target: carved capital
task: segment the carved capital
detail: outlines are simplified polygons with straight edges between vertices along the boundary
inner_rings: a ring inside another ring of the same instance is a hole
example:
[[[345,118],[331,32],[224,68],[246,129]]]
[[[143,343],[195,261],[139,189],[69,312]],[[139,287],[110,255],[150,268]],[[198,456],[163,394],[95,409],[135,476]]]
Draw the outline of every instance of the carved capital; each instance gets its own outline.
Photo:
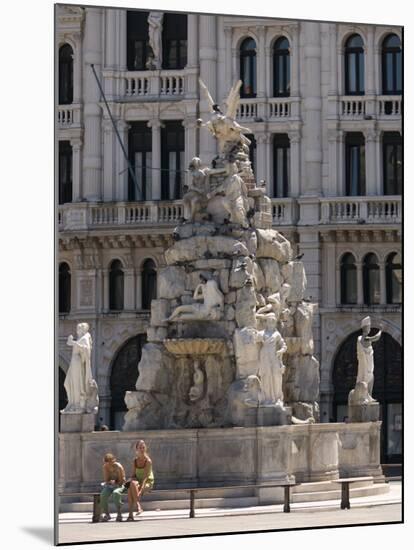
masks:
[[[301,138],[301,134],[300,130],[292,130],[288,131],[288,136],[291,143],[299,143]]]

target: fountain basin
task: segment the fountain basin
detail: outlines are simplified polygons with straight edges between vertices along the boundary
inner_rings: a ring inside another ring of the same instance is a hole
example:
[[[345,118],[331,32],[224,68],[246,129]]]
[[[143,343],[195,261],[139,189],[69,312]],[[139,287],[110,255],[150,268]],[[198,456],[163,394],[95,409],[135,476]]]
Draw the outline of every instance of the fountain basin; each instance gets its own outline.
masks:
[[[224,339],[210,338],[181,338],[179,339],[165,339],[163,342],[167,350],[172,354],[176,356],[221,354],[226,351],[226,343]]]

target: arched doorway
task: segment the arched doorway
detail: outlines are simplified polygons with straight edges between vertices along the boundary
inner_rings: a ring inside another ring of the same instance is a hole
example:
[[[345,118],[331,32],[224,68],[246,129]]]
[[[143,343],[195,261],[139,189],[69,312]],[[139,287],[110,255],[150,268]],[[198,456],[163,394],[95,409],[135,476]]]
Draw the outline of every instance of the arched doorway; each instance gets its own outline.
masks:
[[[110,380],[111,401],[110,428],[116,430],[121,430],[124,422],[124,416],[127,409],[124,401],[125,391],[134,391],[138,375],[138,366],[141,356],[142,348],[146,341],[146,334],[139,334],[126,342],[117,353],[113,362]]]
[[[379,341],[373,344],[375,366],[373,396],[380,404],[380,417],[382,421],[381,448],[381,463],[401,463],[402,454],[402,381],[401,345],[388,334],[383,332]],[[357,363],[356,342],[361,330],[350,335],[340,347],[334,362],[333,378],[334,392],[333,413],[336,421],[342,421],[347,414],[347,403],[349,391],[355,387],[357,371]],[[373,328],[372,334],[376,333],[379,328]]]

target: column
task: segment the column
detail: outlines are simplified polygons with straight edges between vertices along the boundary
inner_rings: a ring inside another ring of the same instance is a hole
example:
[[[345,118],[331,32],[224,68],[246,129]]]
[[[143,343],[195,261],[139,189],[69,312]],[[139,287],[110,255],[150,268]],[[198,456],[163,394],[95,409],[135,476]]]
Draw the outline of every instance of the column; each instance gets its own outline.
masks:
[[[72,170],[73,202],[79,202],[83,199],[82,189],[81,172],[82,168],[81,157],[82,140],[74,138],[70,141],[72,148]]]
[[[200,76],[207,87],[214,101],[220,103],[221,98],[217,98],[217,25],[216,16],[210,15],[199,15],[200,25]],[[216,141],[206,128],[202,128],[200,134],[200,156],[204,162],[209,162],[216,154],[217,148]],[[200,100],[200,117],[205,121],[209,119],[210,113],[210,108],[206,99],[203,93],[201,93]]]
[[[266,83],[265,87],[266,93],[265,95],[269,98],[273,97],[273,48],[269,47],[265,47],[265,61],[266,79]],[[267,113],[266,116],[267,118]]]
[[[127,39],[126,41],[127,33],[127,10],[123,9],[119,9],[121,10],[116,10],[118,15],[118,27],[119,31],[117,47],[118,57],[118,62],[119,70],[123,71],[127,71]]]
[[[377,195],[377,180],[376,159],[377,149],[376,145],[377,137],[377,131],[372,128],[365,132],[366,167],[366,195]]]
[[[161,200],[161,130],[162,125],[161,120],[155,119],[148,122],[148,127],[152,128],[152,167],[155,168],[152,172],[152,200]]]
[[[305,64],[306,84],[304,104],[305,109],[304,114],[304,126],[305,168],[307,176],[301,194],[307,196],[317,196],[321,194],[322,181],[321,172],[322,159],[321,140],[322,131],[321,124],[321,110],[322,106],[321,93],[321,58],[320,35],[320,23],[312,22],[304,22],[305,40],[306,44],[305,51]]]
[[[107,9],[104,11],[105,23],[105,54],[104,63],[105,69],[110,69],[111,71],[110,76],[106,76],[104,80],[104,88],[106,97],[110,101],[116,97],[117,91],[116,89],[117,81],[113,72],[116,68],[117,56],[117,11],[113,9]]]
[[[102,271],[103,283],[103,311],[105,312],[109,311],[109,273],[108,269],[103,269]]]
[[[385,262],[381,261],[379,266],[380,270],[380,302],[382,305],[387,303],[386,281],[386,273]]]
[[[125,157],[121,146],[115,136],[116,141],[115,150],[115,183],[113,187],[114,189],[114,200],[123,201],[128,200],[128,178],[129,176],[128,163]],[[130,127],[127,121],[121,119],[116,122],[119,134],[126,151],[128,151],[128,131]]]
[[[338,133],[338,150],[337,148],[338,153],[337,172],[338,170],[337,181],[337,196],[345,196],[345,132],[340,130]]]
[[[125,284],[125,293],[124,310],[129,311],[134,310],[135,306],[135,273],[133,268],[129,268],[124,270]]]
[[[267,155],[267,143],[269,139],[269,135],[265,132],[256,134],[257,152],[256,173],[255,175],[257,184],[262,180],[267,180],[266,173],[266,169],[267,165],[266,161]]]
[[[82,102],[82,87],[81,83],[82,79],[82,38],[79,32],[72,35],[76,42],[76,47],[74,52],[73,69],[74,73],[73,84],[73,104],[78,104]]]
[[[114,169],[116,165],[114,151],[115,151],[115,142],[116,138],[112,123],[110,119],[104,119],[103,122],[103,201],[110,201],[114,200],[116,193],[114,188],[114,184],[119,178],[115,176]],[[119,143],[116,143],[116,146],[119,147]]]
[[[363,266],[362,262],[355,262],[356,267],[357,271],[357,304],[359,305],[363,305],[364,303],[363,286]]]
[[[266,53],[265,49],[266,29],[265,25],[256,27],[258,36],[257,53],[257,76],[256,74],[257,82],[257,98],[264,98],[266,95]]]
[[[300,147],[301,135],[299,130],[293,130],[288,132],[288,136],[290,141],[290,191],[289,196],[294,197],[298,197],[300,194]]]
[[[226,92],[231,89],[233,79],[232,74],[232,28],[227,26],[224,27],[225,41],[225,86]]]
[[[98,86],[91,68],[93,63],[99,79],[102,79],[102,53],[101,48],[102,40],[101,33],[102,9],[87,7],[85,10],[86,14],[84,32],[84,57],[83,74],[84,96],[84,146],[83,163],[84,185],[84,197],[89,201],[96,201],[101,200],[102,194],[101,187],[102,167],[101,144],[101,109],[98,104],[101,98]]]
[[[137,311],[143,310],[142,309],[142,270],[140,269],[136,271],[136,281],[135,302],[135,307]]]
[[[265,142],[266,154],[266,171],[265,171],[267,195],[272,198],[273,194],[273,139],[273,135],[269,132],[267,141]]]
[[[328,96],[329,103],[328,104],[328,116],[332,119],[337,119],[338,115],[338,97],[339,93],[338,88],[338,53],[336,44],[337,40],[336,24],[332,23],[329,27],[329,36],[330,58],[330,80]]]
[[[293,38],[291,46],[291,97],[298,97],[300,94],[300,56],[299,29],[299,25],[294,25],[296,26],[292,27]]]
[[[187,57],[186,76],[187,80],[186,95],[187,98],[198,98],[198,54],[199,50],[198,41],[198,15],[194,14],[188,14],[187,19],[188,34],[187,49]]]
[[[375,109],[376,105],[375,96],[375,62],[374,39],[374,34],[375,30],[374,26],[368,26],[367,34],[366,53],[366,91],[365,91],[367,98],[366,110],[366,114],[373,116],[376,114]]]

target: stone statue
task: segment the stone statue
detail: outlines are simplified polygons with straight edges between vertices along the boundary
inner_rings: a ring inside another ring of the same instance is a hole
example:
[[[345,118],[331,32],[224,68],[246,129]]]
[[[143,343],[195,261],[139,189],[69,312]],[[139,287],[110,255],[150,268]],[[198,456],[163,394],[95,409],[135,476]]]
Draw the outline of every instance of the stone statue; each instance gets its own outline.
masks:
[[[162,32],[163,12],[150,12],[148,17],[149,39],[149,44],[152,50],[153,55],[148,57],[152,57],[147,61],[153,63],[153,68],[157,69],[161,69],[162,65]]]
[[[208,279],[200,274],[201,283],[197,285],[193,295],[193,300],[203,302],[178,306],[173,312],[167,320],[168,322],[177,321],[210,320],[220,320],[222,316],[224,305],[224,298],[222,293],[219,289],[217,283],[214,279]]]
[[[258,376],[261,382],[262,400],[262,404],[278,404],[283,406],[283,401],[282,378],[285,368],[282,362],[282,355],[286,352],[287,348],[286,344],[277,329],[277,317],[273,314],[269,314],[264,317],[263,321],[265,328],[261,333],[261,341],[262,343],[259,355],[259,363]]]
[[[74,340],[72,335],[68,336],[67,345],[72,347],[72,355],[70,365],[65,380],[64,385],[68,399],[68,403],[62,413],[84,413],[97,412],[98,400],[97,384],[92,377],[91,362],[92,340],[87,323],[79,323],[76,329],[78,340]]]
[[[358,361],[357,384],[361,382],[366,383],[368,392],[368,400],[373,402],[372,393],[374,381],[374,354],[372,346],[372,342],[378,341],[382,333],[382,325],[380,325],[380,330],[374,335],[370,337],[369,335],[371,328],[371,318],[368,316],[361,321],[362,335],[357,338],[357,355]]]
[[[202,210],[206,203],[206,196],[207,190],[206,188],[209,169],[207,168],[201,168],[201,159],[195,156],[190,163],[189,168],[191,175],[191,182],[186,192],[183,197],[184,217],[185,221],[194,221],[196,214]]]
[[[247,195],[244,182],[238,173],[237,163],[228,163],[227,168],[228,174],[224,181],[213,190],[207,194],[207,198],[209,199],[218,194],[223,194],[222,205],[230,217],[230,222],[239,224],[244,228],[248,228],[249,226],[247,219],[247,210],[248,204],[247,199]]]
[[[250,141],[242,134],[250,134],[251,130],[241,126],[235,121],[238,104],[240,99],[239,92],[242,83],[240,79],[232,88],[226,101],[227,111],[224,116],[218,104],[215,103],[203,81],[199,79],[200,86],[203,90],[211,109],[211,119],[204,124],[202,120],[198,121],[207,128],[218,141],[219,152],[226,157],[230,152],[234,153],[236,145],[242,151],[244,145],[250,145]]]

